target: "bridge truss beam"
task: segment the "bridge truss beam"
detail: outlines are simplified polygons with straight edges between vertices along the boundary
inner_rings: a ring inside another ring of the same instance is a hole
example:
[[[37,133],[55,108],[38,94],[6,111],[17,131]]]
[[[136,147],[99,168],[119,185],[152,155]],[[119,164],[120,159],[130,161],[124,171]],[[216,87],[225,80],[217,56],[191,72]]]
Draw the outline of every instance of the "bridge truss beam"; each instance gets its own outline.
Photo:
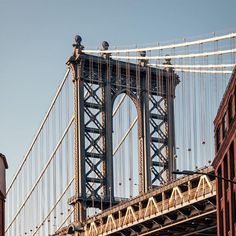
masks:
[[[209,232],[216,233],[216,187],[214,177],[210,178],[204,175],[194,174],[196,175],[184,177],[162,187],[153,189],[147,193],[113,207],[87,220],[84,230],[83,236],[99,236],[112,235],[116,236],[129,235],[174,235],[178,236],[187,235],[196,235]],[[207,168],[202,170],[202,172],[210,173],[214,171],[212,167]],[[63,230],[56,235],[64,235]]]

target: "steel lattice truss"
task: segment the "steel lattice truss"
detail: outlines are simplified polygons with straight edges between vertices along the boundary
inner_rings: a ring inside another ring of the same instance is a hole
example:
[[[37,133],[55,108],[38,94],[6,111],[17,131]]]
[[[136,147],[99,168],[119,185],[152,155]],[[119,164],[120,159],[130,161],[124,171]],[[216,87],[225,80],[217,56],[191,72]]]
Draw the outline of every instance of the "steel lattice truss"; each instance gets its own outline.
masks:
[[[157,180],[161,183],[165,183],[165,177],[164,179],[163,174],[168,168],[168,159],[166,154],[168,141],[168,138],[166,130],[168,129],[167,118],[167,112],[165,104],[166,104],[166,99],[162,97],[157,100],[154,95],[150,95],[151,108],[150,111],[150,128],[151,144],[150,142],[151,153],[152,167],[153,165],[152,171],[153,175],[152,182],[153,185]],[[161,170],[156,169],[158,168],[160,169],[161,166]],[[160,161],[155,161],[158,160]]]
[[[93,69],[88,71],[84,70],[83,78],[84,80],[84,90],[86,95],[84,102],[84,127],[85,143],[86,181],[86,189],[87,197],[92,197],[99,198],[99,191],[102,191],[105,181],[105,169],[104,171],[105,163],[105,138],[104,136],[105,132],[105,128],[104,101],[105,103],[104,94],[104,75],[99,74],[99,68],[95,68],[91,67]],[[97,83],[93,83],[94,80]]]
[[[195,174],[195,175],[182,178],[165,185],[161,188],[152,189],[152,190],[129,201],[114,207],[87,220],[85,224],[84,231],[81,235],[88,236],[99,236],[112,235],[116,236],[131,235],[174,235],[178,236],[183,235],[208,235],[209,232],[215,235],[216,231],[216,181],[213,175],[211,176]],[[201,170],[202,173],[213,173],[213,169],[211,166]],[[67,228],[64,228],[55,235],[65,235]]]

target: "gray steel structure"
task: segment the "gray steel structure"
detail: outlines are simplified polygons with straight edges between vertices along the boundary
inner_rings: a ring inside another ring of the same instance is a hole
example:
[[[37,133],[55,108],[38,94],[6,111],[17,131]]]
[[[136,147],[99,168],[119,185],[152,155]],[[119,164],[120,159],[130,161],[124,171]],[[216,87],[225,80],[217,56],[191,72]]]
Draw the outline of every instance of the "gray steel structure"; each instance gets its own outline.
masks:
[[[198,235],[204,236],[217,234],[216,203],[216,182],[213,167],[209,166],[200,170],[199,173],[183,177],[165,184],[161,187],[152,189],[148,192],[135,197],[110,208],[87,219],[83,227],[77,227],[73,225],[67,226],[58,231],[54,236],[65,236],[70,231],[72,235],[76,235],[87,236],[104,236],[108,235],[115,236],[127,236],[168,235],[183,236]]]
[[[113,122],[112,113],[114,101],[118,95],[125,93],[129,96],[136,106],[138,118],[139,190],[140,194],[146,192],[155,185],[160,185],[173,179],[172,172],[175,168],[175,146],[174,123],[174,104],[175,90],[176,86],[179,82],[178,76],[171,70],[166,69],[162,70],[146,66],[145,59],[138,64],[131,63],[112,60],[109,55],[97,56],[87,55],[82,53],[83,46],[80,44],[81,38],[73,45],[75,47],[74,54],[67,63],[71,71],[74,87],[75,136],[75,145],[74,149],[75,161],[75,196],[68,200],[70,204],[74,205],[75,213],[74,221],[84,223],[86,218],[86,207],[95,207],[105,209],[116,203],[121,199],[115,199],[113,184],[113,155],[112,140]]]

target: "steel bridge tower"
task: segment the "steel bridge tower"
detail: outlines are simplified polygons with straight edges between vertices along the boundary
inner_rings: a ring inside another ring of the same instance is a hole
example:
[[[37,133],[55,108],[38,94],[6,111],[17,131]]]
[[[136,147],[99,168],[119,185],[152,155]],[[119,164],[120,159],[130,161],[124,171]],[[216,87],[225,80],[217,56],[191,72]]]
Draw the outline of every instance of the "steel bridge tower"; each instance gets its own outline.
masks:
[[[137,64],[113,60],[110,55],[103,52],[102,56],[94,56],[81,53],[83,49],[80,36],[76,36],[76,42],[74,45],[74,54],[67,62],[72,74],[74,91],[75,135],[74,139],[75,177],[75,194],[68,202],[74,206],[75,213],[74,218],[75,222],[83,223],[86,218],[86,207],[93,207],[103,209],[107,208],[113,204],[118,203],[114,195],[113,180],[113,157],[112,138],[113,122],[112,113],[114,101],[118,95],[125,93],[129,96],[136,106],[138,117],[138,140],[139,180],[139,193],[145,193],[155,185],[160,185],[173,179],[172,172],[175,168],[175,143],[174,120],[174,107],[175,89],[179,81],[178,77],[171,68],[162,70],[154,68],[148,66],[143,53],[144,59]],[[105,49],[108,49],[108,44],[104,43]]]

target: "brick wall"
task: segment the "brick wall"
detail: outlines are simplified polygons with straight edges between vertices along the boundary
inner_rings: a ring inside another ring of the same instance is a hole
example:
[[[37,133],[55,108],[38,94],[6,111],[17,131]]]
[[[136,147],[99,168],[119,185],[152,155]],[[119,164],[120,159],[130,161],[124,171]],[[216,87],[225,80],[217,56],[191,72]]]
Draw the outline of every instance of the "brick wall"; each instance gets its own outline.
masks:
[[[216,117],[214,122],[215,132],[215,153],[216,153],[213,165],[215,169],[215,175],[220,176],[236,181],[236,68],[235,68],[223,98]],[[217,228],[218,236],[236,236],[236,184],[231,183],[217,179]]]

